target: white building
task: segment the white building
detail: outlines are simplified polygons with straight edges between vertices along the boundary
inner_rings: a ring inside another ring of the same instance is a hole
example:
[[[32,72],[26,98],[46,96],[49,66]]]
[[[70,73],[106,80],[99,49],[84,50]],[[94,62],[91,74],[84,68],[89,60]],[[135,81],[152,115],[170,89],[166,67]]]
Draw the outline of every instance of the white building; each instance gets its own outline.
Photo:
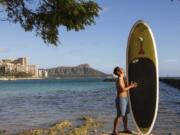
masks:
[[[48,72],[45,70],[38,70],[38,75],[39,77],[43,77],[47,78],[48,76]]]
[[[5,73],[11,73],[26,72],[24,73],[30,74],[34,77],[38,77],[38,70],[36,66],[37,65],[28,65],[28,62],[27,57],[22,57],[24,58],[12,59],[4,59],[0,60],[0,69],[2,69],[1,73],[3,71]]]
[[[37,65],[28,65],[28,73],[33,75],[34,77],[38,77],[38,70],[36,66]]]

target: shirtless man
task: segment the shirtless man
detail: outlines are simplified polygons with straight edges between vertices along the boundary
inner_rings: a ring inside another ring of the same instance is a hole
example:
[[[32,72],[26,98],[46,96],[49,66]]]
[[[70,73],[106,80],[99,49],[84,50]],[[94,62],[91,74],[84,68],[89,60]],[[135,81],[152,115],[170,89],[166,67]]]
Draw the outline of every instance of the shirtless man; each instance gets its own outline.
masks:
[[[116,84],[117,92],[116,103],[117,115],[114,121],[114,123],[113,134],[111,135],[118,135],[118,128],[121,121],[123,121],[124,127],[124,132],[129,133],[130,133],[132,132],[128,129],[127,124],[128,121],[127,116],[128,112],[129,114],[128,99],[128,90],[132,89],[133,88],[137,87],[137,83],[135,83],[131,82],[131,84],[127,86],[126,87],[126,82],[124,80],[124,72],[122,68],[118,67],[117,66],[114,70],[114,74],[118,76],[118,78]]]

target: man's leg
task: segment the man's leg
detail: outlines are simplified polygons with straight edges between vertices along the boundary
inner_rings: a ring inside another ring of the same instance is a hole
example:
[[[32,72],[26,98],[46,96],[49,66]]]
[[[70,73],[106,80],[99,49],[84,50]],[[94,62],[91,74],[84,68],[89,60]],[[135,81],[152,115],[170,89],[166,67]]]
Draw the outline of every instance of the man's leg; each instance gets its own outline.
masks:
[[[121,115],[121,111],[120,106],[121,108],[120,103],[120,99],[121,98],[117,97],[115,102],[116,102],[117,115],[114,121],[113,132],[114,135],[117,135],[118,131],[118,128],[122,119]]]
[[[117,135],[116,134],[118,133],[118,128],[122,119],[122,117],[117,116],[114,121],[113,134]]]
[[[124,131],[127,131],[128,129],[128,118],[126,114],[123,118]]]
[[[128,128],[128,116],[126,114],[123,118],[124,131],[122,132],[128,133],[132,133]]]
[[[128,128],[128,119],[129,107],[128,100],[127,97],[124,101],[124,108],[123,108],[125,112],[125,114],[123,118],[124,131],[128,133],[132,133],[131,132]]]

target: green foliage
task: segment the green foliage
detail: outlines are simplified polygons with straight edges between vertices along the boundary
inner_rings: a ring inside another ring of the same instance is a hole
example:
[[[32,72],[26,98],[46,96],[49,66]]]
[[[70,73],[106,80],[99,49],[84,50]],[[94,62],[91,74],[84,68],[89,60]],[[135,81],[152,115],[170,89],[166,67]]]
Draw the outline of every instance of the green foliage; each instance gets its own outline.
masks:
[[[11,71],[5,73],[3,70],[0,70],[0,76],[3,77],[9,77],[22,78],[32,77],[33,75],[29,73],[23,72],[11,72],[13,71],[9,72]]]
[[[17,78],[23,78],[32,77],[32,74],[24,72],[17,72],[19,73],[15,73],[14,76]]]
[[[48,44],[52,44],[56,46],[58,45],[58,28],[61,26],[65,26],[67,30],[73,30],[77,31],[81,30],[85,28],[85,26],[95,24],[95,17],[98,16],[99,12],[101,9],[97,3],[93,1],[89,0],[38,0],[40,1],[34,0],[0,0],[0,5],[4,10],[7,16],[7,21],[13,22],[16,23],[20,23],[20,24],[25,31],[30,31],[35,30],[36,34],[42,38],[44,42]]]

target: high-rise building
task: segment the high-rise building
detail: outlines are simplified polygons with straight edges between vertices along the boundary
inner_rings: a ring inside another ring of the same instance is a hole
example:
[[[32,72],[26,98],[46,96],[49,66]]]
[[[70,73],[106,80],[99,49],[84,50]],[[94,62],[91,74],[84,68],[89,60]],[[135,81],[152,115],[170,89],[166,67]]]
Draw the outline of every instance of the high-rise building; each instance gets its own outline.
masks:
[[[29,64],[28,63],[27,57],[22,57],[24,58],[19,58],[13,61],[14,64],[20,64],[25,66]]]
[[[2,59],[0,62],[0,66],[1,72],[7,73],[14,72],[12,73],[24,72],[28,74],[30,74],[35,77],[38,77],[38,70],[36,65],[28,65],[28,62],[27,57],[21,57],[23,58],[13,59]]]

